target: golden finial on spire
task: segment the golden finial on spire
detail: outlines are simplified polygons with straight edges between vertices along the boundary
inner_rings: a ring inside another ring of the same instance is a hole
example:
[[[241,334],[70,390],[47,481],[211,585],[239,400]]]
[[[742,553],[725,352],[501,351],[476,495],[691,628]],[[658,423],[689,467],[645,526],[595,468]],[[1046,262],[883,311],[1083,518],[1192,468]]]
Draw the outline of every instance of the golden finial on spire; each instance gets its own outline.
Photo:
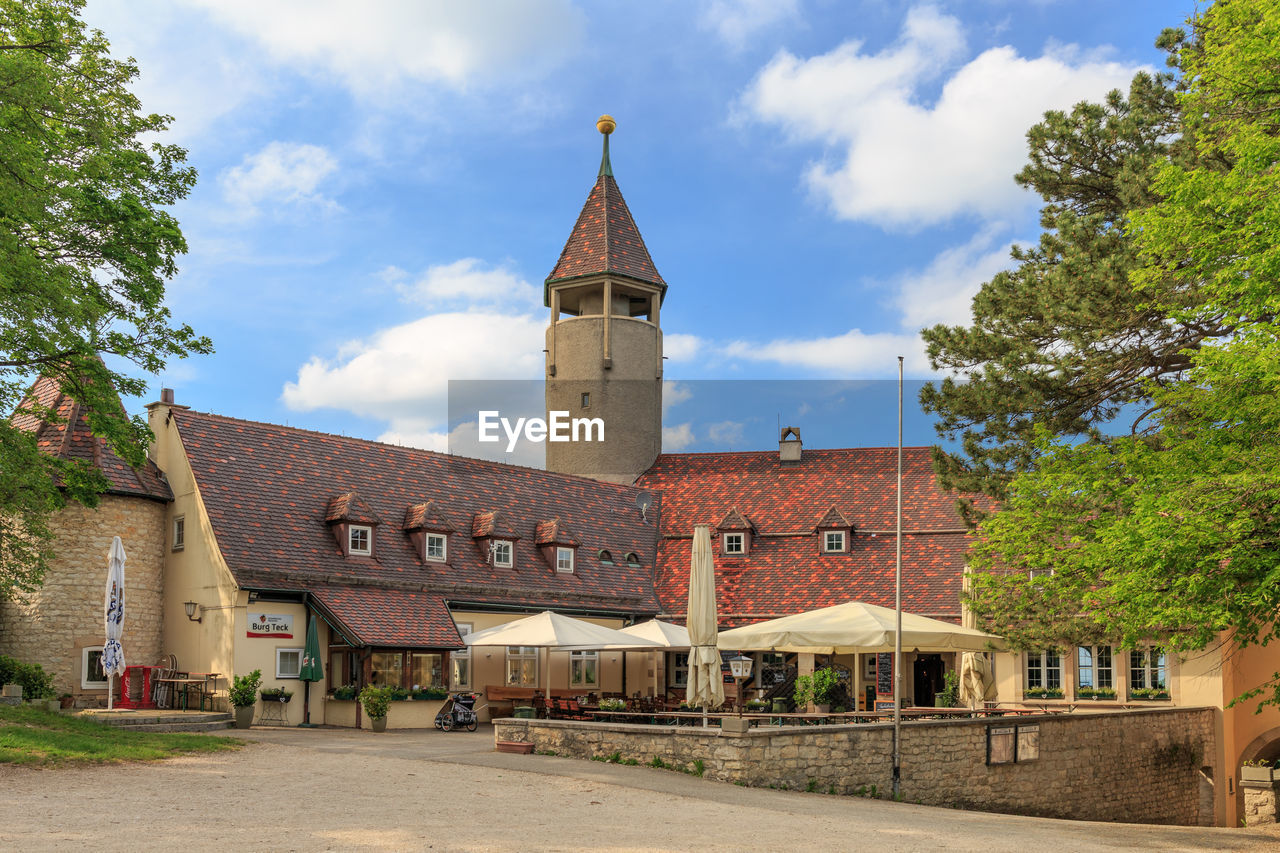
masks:
[[[606,114],[599,117],[596,124],[598,131],[607,136],[615,130],[616,126],[616,122],[611,115]]]

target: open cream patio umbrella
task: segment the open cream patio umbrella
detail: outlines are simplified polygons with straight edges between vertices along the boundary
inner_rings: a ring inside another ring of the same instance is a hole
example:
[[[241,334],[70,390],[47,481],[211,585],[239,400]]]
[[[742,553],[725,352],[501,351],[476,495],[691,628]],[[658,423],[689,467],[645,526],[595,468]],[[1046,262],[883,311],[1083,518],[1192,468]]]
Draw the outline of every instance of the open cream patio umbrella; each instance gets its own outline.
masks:
[[[687,650],[690,645],[688,632],[685,627],[656,619],[652,619],[645,622],[639,623],[623,628],[622,632],[658,643],[663,650]],[[653,686],[655,694],[659,692],[657,682],[659,669],[656,664],[650,669],[653,673]],[[655,651],[655,657],[659,652]]]
[[[721,659],[717,646],[718,617],[716,608],[714,567],[712,559],[709,526],[696,525],[692,544],[687,619],[690,648],[686,701],[703,709],[703,725],[707,724],[706,711],[720,707],[725,702],[721,670]]]
[[[468,646],[520,646],[569,651],[640,649],[657,648],[657,643],[623,632],[549,611],[544,612],[464,636],[462,641]],[[542,664],[547,700],[551,699],[550,671],[544,652]]]
[[[780,651],[822,654],[849,654],[865,652],[889,652],[895,649],[895,610],[855,601],[740,627],[720,633],[717,645],[722,649]],[[922,651],[979,651],[1003,647],[1003,639],[978,630],[904,612],[902,616],[902,647]]]

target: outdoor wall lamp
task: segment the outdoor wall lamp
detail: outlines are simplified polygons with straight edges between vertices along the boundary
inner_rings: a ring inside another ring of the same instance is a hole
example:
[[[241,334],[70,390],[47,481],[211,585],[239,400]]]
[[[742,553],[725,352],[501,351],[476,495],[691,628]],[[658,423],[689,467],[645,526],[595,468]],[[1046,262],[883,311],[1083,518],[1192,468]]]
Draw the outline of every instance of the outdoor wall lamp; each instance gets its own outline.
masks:
[[[753,659],[740,653],[728,659],[731,674],[738,686],[738,696],[737,703],[739,716],[741,717],[745,698],[743,689],[746,680],[751,678]]]
[[[188,601],[184,603],[186,616],[191,621],[199,623],[202,622],[202,615],[203,607],[194,601]],[[201,612],[201,616],[196,616],[197,608],[199,608]]]

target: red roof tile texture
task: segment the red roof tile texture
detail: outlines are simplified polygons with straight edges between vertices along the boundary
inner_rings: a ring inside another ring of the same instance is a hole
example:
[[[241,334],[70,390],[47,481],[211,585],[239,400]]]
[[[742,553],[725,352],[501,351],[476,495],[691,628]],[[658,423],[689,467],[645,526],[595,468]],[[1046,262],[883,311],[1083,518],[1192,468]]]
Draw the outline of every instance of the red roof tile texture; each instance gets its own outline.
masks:
[[[749,555],[716,555],[718,611],[723,626],[744,624],[853,600],[892,607],[894,602],[896,448],[805,450],[799,463],[782,466],[775,452],[662,454],[636,484],[661,495],[661,532],[655,582],[664,613],[680,619],[686,611],[691,534],[695,524],[715,524],[734,506],[755,525]],[[904,453],[903,504],[903,605],[909,612],[957,621],[967,535],[954,507],[955,497],[937,489],[928,448],[907,448]],[[832,507],[856,529],[846,553],[822,554],[816,527],[833,519],[829,511]]]
[[[552,544],[577,547],[581,541],[568,527],[566,523],[560,518],[555,518],[538,524],[536,530],[535,543],[540,546]]]
[[[172,420],[184,445],[223,557],[242,588],[303,590],[320,585],[431,593],[442,597],[452,605],[480,603],[628,614],[652,614],[658,607],[651,579],[657,526],[643,521],[634,503],[639,489],[531,469],[176,409]],[[374,556],[344,556],[325,518],[332,495],[354,492],[383,522],[375,531]],[[390,521],[403,519],[423,500],[435,500],[439,517],[456,532],[449,536],[447,563],[424,562],[404,528]],[[535,548],[535,532],[539,521],[559,517],[584,541],[573,574],[557,573]],[[473,519],[492,516],[480,526],[482,532],[510,528],[522,535],[515,543],[515,568],[494,568],[473,536]],[[641,566],[601,565],[596,556],[598,549],[641,554]]]
[[[555,267],[547,278],[547,282],[601,273],[614,273],[664,287],[665,282],[657,271],[626,203],[612,175],[601,175],[592,189]]]
[[[463,648],[463,643],[442,596],[430,593],[362,587],[319,587],[312,590],[316,600],[338,623],[338,627],[352,645],[412,648]]]
[[[436,501],[432,500],[410,506],[406,511],[403,529],[407,531],[416,530],[424,530],[441,533],[453,532],[453,529],[445,518],[439,505]]]
[[[382,523],[376,514],[355,492],[351,492],[331,498],[326,512],[325,521],[331,523],[343,521],[352,523],[376,525]]]
[[[109,483],[108,494],[141,497],[164,502],[172,501],[173,495],[164,474],[149,458],[142,468],[134,469],[112,449],[104,438],[93,435],[86,415],[79,403],[62,391],[57,380],[43,375],[34,384],[11,418],[14,427],[35,433],[38,447],[42,452],[63,460],[84,462],[100,471]],[[54,418],[41,418],[32,413],[32,405],[54,412]]]

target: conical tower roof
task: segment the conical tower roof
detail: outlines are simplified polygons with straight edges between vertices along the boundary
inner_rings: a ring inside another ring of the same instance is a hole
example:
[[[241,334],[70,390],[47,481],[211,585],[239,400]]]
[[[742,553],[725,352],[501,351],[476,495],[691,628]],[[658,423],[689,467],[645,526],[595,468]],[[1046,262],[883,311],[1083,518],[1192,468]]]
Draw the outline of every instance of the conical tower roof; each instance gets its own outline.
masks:
[[[607,273],[636,280],[660,287],[665,295],[666,283],[658,272],[614,178],[609,157],[609,135],[615,126],[610,116],[602,116],[596,125],[604,135],[604,152],[599,174],[555,267],[545,281],[544,300],[548,306],[550,284],[581,277]]]

